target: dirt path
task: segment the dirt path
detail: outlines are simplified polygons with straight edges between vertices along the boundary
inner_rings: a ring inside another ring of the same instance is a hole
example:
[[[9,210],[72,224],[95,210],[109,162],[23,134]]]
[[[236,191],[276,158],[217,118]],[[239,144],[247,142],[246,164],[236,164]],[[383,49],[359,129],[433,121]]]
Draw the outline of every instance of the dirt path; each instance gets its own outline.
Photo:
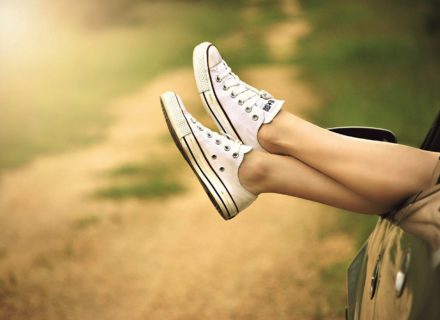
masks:
[[[189,188],[187,193],[167,200],[147,201],[99,201],[88,196],[105,182],[102,172],[122,164],[164,157],[181,157],[173,145],[162,141],[167,132],[157,98],[164,91],[172,88],[180,94],[190,110],[202,115],[200,103],[197,96],[191,70],[183,69],[164,74],[131,96],[119,100],[114,107],[115,120],[103,142],[81,150],[43,157],[24,167],[5,174],[0,183],[0,319],[313,319],[326,314],[327,307],[319,284],[321,268],[343,257],[353,255],[348,239],[336,236],[322,240],[321,230],[331,223],[334,217],[325,207],[305,201],[274,195],[264,195],[248,210],[230,222],[224,222],[217,214],[190,171],[185,167],[182,176]],[[314,105],[315,100],[306,87],[295,79],[297,71],[280,66],[254,68],[243,73],[243,78],[289,101],[289,106],[300,113]],[[268,73],[273,81],[267,82]]]
[[[280,2],[283,10],[288,17],[285,21],[275,24],[270,28],[267,31],[264,37],[269,51],[275,61],[283,61],[295,54],[298,40],[308,34],[310,30],[308,23],[301,17],[301,10],[296,1],[284,0]]]

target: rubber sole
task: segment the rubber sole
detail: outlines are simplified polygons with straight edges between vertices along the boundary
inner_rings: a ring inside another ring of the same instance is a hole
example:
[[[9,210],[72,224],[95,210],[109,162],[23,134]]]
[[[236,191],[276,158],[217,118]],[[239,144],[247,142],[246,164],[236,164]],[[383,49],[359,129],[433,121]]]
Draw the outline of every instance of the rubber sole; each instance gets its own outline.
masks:
[[[178,149],[197,177],[209,198],[223,219],[228,220],[238,214],[238,209],[229,192],[222,181],[209,163],[207,159],[185,116],[182,109],[180,100],[176,94],[171,92],[162,94],[160,99],[162,108],[167,125],[173,139]]]
[[[234,139],[242,141],[242,140],[223,108],[213,89],[212,80],[209,72],[208,59],[208,51],[212,44],[208,42],[204,42],[195,47],[193,54],[193,66],[196,83],[203,105],[208,113],[214,121],[221,132],[231,135]]]

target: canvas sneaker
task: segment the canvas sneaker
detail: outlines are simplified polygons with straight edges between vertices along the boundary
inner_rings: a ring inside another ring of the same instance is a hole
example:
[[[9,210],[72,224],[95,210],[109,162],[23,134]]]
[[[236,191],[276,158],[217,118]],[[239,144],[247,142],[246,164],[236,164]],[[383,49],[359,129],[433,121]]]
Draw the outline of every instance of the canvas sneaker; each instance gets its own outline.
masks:
[[[247,145],[251,146],[258,150],[263,150],[257,139],[258,130],[264,124],[270,123],[280,110],[284,101],[273,98],[268,92],[254,88],[240,80],[238,76],[233,73],[228,65],[222,58],[217,48],[212,44],[208,42],[204,42],[195,47],[193,54],[193,62],[194,72],[198,90],[200,94],[203,104],[210,115],[217,125],[220,131],[228,134]]]
[[[238,170],[247,152],[251,151],[252,147],[245,145],[238,141],[210,130],[199,123],[186,110],[180,98],[174,92],[165,92],[160,98],[162,107],[167,125],[177,147],[196,175],[217,210],[224,219],[231,219],[248,206],[255,200],[256,196],[243,188],[238,177]]]

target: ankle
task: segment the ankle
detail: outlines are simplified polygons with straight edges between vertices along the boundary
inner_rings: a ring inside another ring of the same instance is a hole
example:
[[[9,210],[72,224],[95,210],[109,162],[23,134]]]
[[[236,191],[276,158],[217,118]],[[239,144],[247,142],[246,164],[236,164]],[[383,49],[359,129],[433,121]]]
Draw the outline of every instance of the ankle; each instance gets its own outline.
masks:
[[[282,109],[279,114],[274,118],[272,122],[262,125],[258,133],[257,138],[258,136],[258,141],[263,148],[267,151],[271,153],[275,153],[280,154],[283,147],[283,143],[282,139],[283,135],[281,131],[282,131],[282,124],[284,115],[285,115]]]
[[[278,137],[279,135],[277,132],[276,128],[277,127],[272,124],[274,123],[270,123],[262,126],[258,132],[258,141],[260,144],[262,148],[271,153],[277,153],[278,150],[280,150],[280,146]]]
[[[246,154],[244,159],[239,169],[239,179],[242,186],[248,191],[256,195],[263,193],[265,189],[264,187],[265,183],[269,175],[270,167],[267,163],[265,157],[266,153],[254,150]]]

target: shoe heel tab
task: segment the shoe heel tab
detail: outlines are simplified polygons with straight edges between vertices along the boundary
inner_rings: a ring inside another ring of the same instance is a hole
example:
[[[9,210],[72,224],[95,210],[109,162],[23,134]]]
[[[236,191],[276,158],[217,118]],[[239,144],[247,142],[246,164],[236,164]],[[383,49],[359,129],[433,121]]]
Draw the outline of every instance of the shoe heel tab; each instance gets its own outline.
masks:
[[[208,41],[203,41],[205,42],[202,42],[195,46],[194,51],[197,48],[206,48],[210,46],[210,45],[214,45],[212,43]]]
[[[168,92],[164,92],[160,97],[161,102],[173,103],[175,102],[183,108],[181,109],[185,109],[181,98],[176,92],[172,91],[166,91]]]
[[[166,100],[172,98],[174,98],[178,95],[175,92],[171,91],[167,91],[165,92],[160,95],[160,99],[162,100]]]

